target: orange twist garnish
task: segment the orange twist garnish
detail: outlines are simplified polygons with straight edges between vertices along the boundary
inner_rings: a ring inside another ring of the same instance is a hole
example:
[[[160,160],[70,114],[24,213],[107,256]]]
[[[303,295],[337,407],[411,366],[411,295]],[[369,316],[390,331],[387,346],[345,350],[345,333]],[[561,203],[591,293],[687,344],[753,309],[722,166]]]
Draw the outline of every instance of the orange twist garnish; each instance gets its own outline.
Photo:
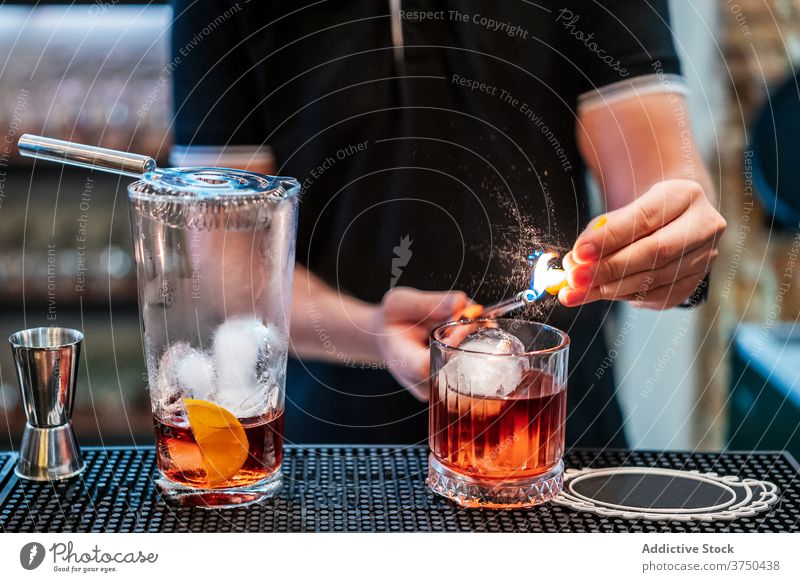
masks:
[[[469,320],[478,318],[482,314],[484,307],[479,304],[473,304],[465,308],[458,319],[467,319]]]
[[[233,477],[241,470],[249,454],[249,443],[243,426],[233,414],[219,405],[204,400],[183,398],[190,427],[200,450],[209,485],[216,485]]]

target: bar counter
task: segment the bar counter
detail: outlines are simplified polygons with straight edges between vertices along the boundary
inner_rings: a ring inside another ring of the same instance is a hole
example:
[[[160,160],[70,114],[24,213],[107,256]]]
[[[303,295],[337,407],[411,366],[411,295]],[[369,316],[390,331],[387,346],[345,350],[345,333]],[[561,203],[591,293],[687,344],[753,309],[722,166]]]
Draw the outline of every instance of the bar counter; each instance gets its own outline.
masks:
[[[84,447],[87,469],[80,477],[61,483],[23,482],[14,475],[14,453],[0,451],[0,532],[16,532],[434,532],[800,532],[800,472],[796,461],[787,452],[666,452],[572,449],[564,456],[567,468],[645,466],[707,472],[768,480],[779,486],[780,500],[766,512],[729,521],[702,521],[632,520],[573,510],[550,503],[532,509],[503,511],[464,509],[429,492],[425,484],[428,450],[423,446],[288,446],[283,460],[284,484],[282,492],[261,505],[232,509],[173,508],[164,504],[153,485],[156,474],[154,447]]]

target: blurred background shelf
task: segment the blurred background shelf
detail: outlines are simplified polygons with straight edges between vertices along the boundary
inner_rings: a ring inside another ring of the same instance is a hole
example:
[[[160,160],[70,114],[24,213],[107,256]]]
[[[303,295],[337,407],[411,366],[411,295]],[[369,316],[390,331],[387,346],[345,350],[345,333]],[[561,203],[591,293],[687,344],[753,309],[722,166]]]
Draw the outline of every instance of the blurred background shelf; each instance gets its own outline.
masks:
[[[20,2],[0,5],[0,202],[0,341],[25,326],[58,325],[83,329],[85,337],[74,421],[81,444],[129,443],[135,438],[152,439],[152,422],[144,371],[126,190],[129,179],[103,173],[39,163],[19,157],[13,144],[25,132],[154,155],[163,163],[171,143],[170,120],[171,103],[168,61],[168,25],[172,10],[164,2],[144,3],[123,2]],[[0,447],[14,446],[21,435],[24,419],[9,349],[0,347]]]
[[[26,132],[117,149],[143,152],[164,159],[171,144],[169,128],[171,107],[168,59],[168,26],[172,9],[165,5],[122,5],[99,4],[45,5],[0,4],[0,58],[2,62],[0,90],[0,127],[8,129],[5,137],[15,138]],[[10,160],[14,165],[22,162],[13,151]]]

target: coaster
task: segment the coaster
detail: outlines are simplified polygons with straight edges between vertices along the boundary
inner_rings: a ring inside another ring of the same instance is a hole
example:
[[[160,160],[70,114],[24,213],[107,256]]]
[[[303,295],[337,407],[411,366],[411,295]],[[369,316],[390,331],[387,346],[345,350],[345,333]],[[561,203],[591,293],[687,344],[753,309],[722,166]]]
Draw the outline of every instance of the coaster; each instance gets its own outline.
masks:
[[[769,509],[779,498],[778,486],[770,482],[754,479],[740,479],[734,476],[720,476],[714,472],[707,473],[648,467],[619,467],[595,469],[569,469],[565,472],[563,489],[560,495],[553,499],[552,503],[605,516],[633,519],[688,521],[732,520],[740,517],[751,516]]]

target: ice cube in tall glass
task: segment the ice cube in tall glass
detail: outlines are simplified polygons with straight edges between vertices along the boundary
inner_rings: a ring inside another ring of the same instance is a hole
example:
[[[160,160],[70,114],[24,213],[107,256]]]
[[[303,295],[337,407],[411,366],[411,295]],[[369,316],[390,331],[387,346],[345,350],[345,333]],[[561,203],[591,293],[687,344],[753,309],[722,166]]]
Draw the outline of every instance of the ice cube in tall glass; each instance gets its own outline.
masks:
[[[162,477],[157,484],[167,498],[181,503],[215,507],[259,501],[279,488],[282,451],[284,395],[299,186],[296,180],[216,168],[191,168],[150,175],[128,187],[145,354],[156,435],[158,464]]]

